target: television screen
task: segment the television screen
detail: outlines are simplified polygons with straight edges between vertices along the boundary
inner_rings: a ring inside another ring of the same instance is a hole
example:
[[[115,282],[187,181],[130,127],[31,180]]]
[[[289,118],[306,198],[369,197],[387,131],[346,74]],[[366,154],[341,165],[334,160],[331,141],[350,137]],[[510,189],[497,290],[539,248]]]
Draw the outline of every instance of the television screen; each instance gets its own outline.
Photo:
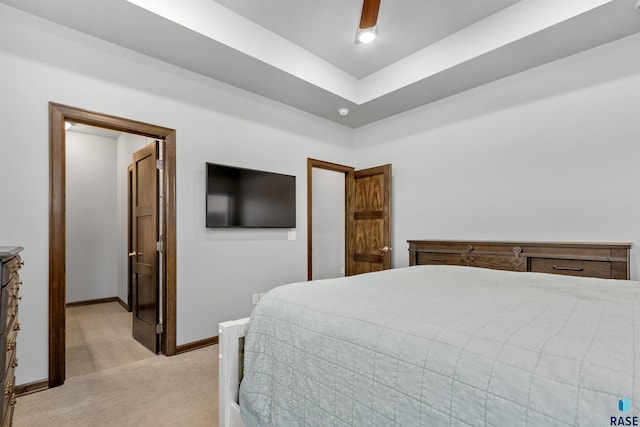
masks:
[[[216,164],[206,163],[206,227],[243,227],[266,228],[296,228],[296,177],[288,175]]]

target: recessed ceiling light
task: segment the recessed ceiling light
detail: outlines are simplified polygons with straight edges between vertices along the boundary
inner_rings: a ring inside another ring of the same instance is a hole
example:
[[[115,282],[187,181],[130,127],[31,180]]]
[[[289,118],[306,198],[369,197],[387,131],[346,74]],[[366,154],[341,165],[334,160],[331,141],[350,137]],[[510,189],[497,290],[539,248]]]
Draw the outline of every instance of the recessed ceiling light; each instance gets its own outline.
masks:
[[[344,107],[338,109],[338,112],[340,116],[347,116],[349,113],[349,109]]]
[[[368,28],[358,29],[356,36],[356,41],[363,44],[370,43],[377,38],[377,26]]]

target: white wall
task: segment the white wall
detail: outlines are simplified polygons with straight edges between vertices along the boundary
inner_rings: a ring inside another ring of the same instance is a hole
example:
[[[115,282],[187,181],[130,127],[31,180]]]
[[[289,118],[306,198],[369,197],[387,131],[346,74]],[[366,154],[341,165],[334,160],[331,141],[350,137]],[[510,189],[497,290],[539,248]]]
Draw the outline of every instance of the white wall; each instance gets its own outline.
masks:
[[[116,296],[117,292],[117,271],[114,267],[117,261],[116,182],[116,139],[67,131],[66,136],[66,213],[67,217],[66,250],[66,302],[84,301]]]
[[[466,239],[640,242],[640,119],[640,34],[595,49],[358,129],[355,133],[356,166],[360,168],[386,163],[393,164],[394,265],[408,265],[407,239]],[[638,254],[634,246],[632,250],[632,278],[639,278]]]
[[[2,67],[0,83],[0,129],[4,130],[0,148],[0,178],[3,200],[12,199],[17,209],[0,209],[0,234],[3,244],[24,246],[23,293],[20,315],[22,327],[18,347],[17,384],[24,384],[48,378],[48,272],[49,152],[48,105],[50,101],[177,129],[177,344],[183,344],[217,335],[217,324],[221,321],[249,315],[252,308],[251,293],[265,291],[277,285],[306,279],[306,157],[352,165],[352,130],[286,106],[123,49],[42,20],[0,4],[0,63]],[[208,161],[297,175],[297,241],[287,241],[287,230],[209,230],[204,227],[205,197],[204,165]]]
[[[312,168],[312,204],[313,208],[312,217],[312,276],[314,280],[340,277],[344,276],[345,268],[345,173],[318,168]]]

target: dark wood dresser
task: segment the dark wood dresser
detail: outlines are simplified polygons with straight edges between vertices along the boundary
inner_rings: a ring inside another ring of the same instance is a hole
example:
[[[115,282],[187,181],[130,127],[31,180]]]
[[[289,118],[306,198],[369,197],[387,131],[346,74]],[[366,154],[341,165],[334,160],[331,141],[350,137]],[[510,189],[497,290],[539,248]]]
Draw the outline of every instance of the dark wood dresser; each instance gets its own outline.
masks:
[[[629,279],[629,264],[631,243],[582,243],[560,242],[521,242],[475,241],[421,240],[409,240],[410,265],[456,265],[480,267],[504,270],[537,272],[614,279]]]
[[[19,254],[24,249],[20,247],[6,247],[0,246],[0,276],[2,288],[0,311],[0,367],[2,367],[2,404],[0,408],[0,418],[3,427],[7,427],[12,425],[13,412],[16,401],[15,390],[15,379],[14,370],[17,365],[16,352],[16,340],[20,325],[18,321],[19,290],[22,283],[19,276],[19,271],[23,263]]]

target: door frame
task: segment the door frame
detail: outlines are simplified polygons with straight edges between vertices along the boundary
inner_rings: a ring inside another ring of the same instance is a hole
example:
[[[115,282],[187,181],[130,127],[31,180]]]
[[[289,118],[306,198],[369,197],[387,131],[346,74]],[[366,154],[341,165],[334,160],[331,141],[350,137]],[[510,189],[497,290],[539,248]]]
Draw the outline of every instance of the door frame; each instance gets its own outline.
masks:
[[[345,269],[348,258],[348,252],[346,247],[347,241],[346,237],[348,224],[346,215],[347,215],[347,178],[348,174],[355,171],[354,167],[308,158],[307,161],[307,253],[308,255],[307,260],[308,266],[307,273],[309,282],[312,278],[312,202],[313,198],[312,189],[312,176],[313,168],[323,169],[343,173],[345,178],[345,199],[344,203],[345,209]]]
[[[49,374],[48,383],[49,387],[55,387],[63,384],[65,379],[66,281],[65,273],[66,255],[66,164],[65,121],[165,140],[163,158],[164,177],[163,181],[163,214],[164,220],[161,233],[164,237],[164,256],[163,271],[165,279],[162,292],[163,324],[161,351],[167,356],[176,355],[176,131],[172,129],[50,102],[49,106],[50,142],[49,251]]]

